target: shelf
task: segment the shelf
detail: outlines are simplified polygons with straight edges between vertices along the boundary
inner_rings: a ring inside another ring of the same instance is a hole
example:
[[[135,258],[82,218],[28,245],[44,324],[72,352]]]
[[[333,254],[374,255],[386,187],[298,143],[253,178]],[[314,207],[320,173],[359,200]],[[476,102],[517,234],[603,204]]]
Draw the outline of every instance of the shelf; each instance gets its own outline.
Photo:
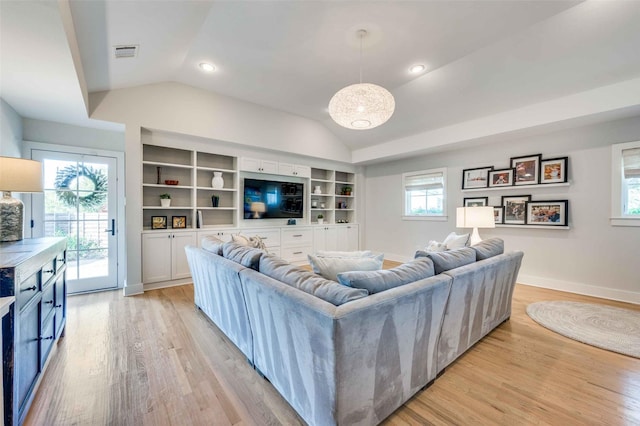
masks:
[[[216,168],[200,166],[197,166],[197,170],[201,170],[206,171],[227,173],[234,174],[238,172],[235,170],[220,168]]]
[[[175,185],[159,184],[155,184],[143,183],[143,187],[150,187],[167,188],[186,189],[192,189],[193,187],[194,186]]]
[[[199,210],[237,210],[237,208],[233,207],[197,207],[194,209]]]
[[[572,182],[564,182],[566,183],[544,184],[520,185],[514,186],[490,187],[482,188],[462,189],[462,192],[473,192],[496,191],[521,191],[530,189],[534,189],[559,187],[563,187],[570,186]]]
[[[318,197],[331,197],[335,195],[331,194],[319,194],[311,193],[311,197],[317,196]]]
[[[535,229],[550,229],[569,230],[571,226],[564,226],[542,225],[518,225],[500,224],[496,224],[496,227],[512,228]]]
[[[311,211],[328,211],[333,209],[321,208],[313,208],[312,206]]]
[[[355,184],[354,182],[340,181],[336,180],[335,183],[338,184],[344,185],[355,186]]]
[[[335,194],[335,197],[346,198],[353,198],[356,196],[352,195],[345,195]]]
[[[192,232],[196,230],[196,228],[189,227],[187,228],[174,228],[168,227],[165,229],[151,229],[151,227],[147,226],[143,227],[143,233],[151,233],[166,232],[170,232],[174,233],[175,232],[179,233],[184,232]]]
[[[189,210],[193,209],[193,207],[175,206],[164,207],[160,206],[143,206],[143,209],[152,210]]]
[[[336,208],[335,211],[354,211],[354,209],[338,208]]]
[[[202,190],[217,191],[221,191],[236,192],[237,190],[238,189],[232,188],[220,188],[218,189],[210,187],[196,187],[197,190]]]
[[[333,181],[331,180],[321,179],[311,178],[312,183],[313,182],[328,183],[333,183]]]
[[[157,166],[166,167],[180,168],[187,169],[191,169],[194,167],[191,165],[185,165],[181,164],[169,163],[150,161],[143,161],[142,164],[145,165]]]

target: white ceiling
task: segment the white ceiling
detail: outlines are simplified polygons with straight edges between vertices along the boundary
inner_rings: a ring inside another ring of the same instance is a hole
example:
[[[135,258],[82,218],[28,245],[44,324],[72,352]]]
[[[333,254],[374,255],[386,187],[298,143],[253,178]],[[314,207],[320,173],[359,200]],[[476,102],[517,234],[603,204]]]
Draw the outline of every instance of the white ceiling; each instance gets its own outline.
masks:
[[[2,16],[1,96],[23,116],[77,124],[78,117],[94,127],[101,125],[87,120],[81,82],[91,92],[168,81],[175,81],[316,120],[324,124],[353,150],[369,147],[628,80],[640,77],[640,1],[404,1],[252,1],[69,1],[84,81],[76,74],[62,16],[56,16],[57,2],[12,1],[0,1]],[[362,27],[370,33],[363,47],[364,80],[385,86],[396,97],[396,112],[389,122],[375,129],[362,131],[344,130],[330,120],[326,109],[330,98],[338,89],[358,81],[359,47],[355,32]],[[138,58],[114,59],[113,45],[139,44]],[[213,62],[219,69],[213,74],[203,74],[196,65],[203,61]],[[425,63],[428,71],[418,76],[408,74],[410,64]]]

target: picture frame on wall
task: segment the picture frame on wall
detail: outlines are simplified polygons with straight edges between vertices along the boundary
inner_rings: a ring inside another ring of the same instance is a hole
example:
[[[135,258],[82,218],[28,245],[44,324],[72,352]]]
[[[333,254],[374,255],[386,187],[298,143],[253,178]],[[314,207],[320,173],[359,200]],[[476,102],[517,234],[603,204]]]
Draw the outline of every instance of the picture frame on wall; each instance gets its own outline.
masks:
[[[514,181],[515,169],[502,169],[500,170],[492,170],[488,172],[488,187],[497,187],[512,186]]]
[[[503,224],[504,218],[504,206],[495,206],[493,207],[494,211],[494,220],[495,224]]]
[[[476,168],[470,169],[464,169],[462,179],[462,189],[487,188],[488,186],[488,172],[494,169],[492,165],[487,167]]]
[[[515,196],[502,196],[501,203],[504,208],[503,217],[503,224],[520,225],[524,225],[526,222],[526,203],[531,201],[531,195],[519,195]]]
[[[562,157],[558,158],[541,160],[540,167],[541,172],[540,175],[540,184],[564,183],[568,182],[568,157]]]
[[[488,197],[474,197],[470,198],[464,198],[463,201],[463,206],[466,207],[481,207],[488,206]]]
[[[515,170],[514,185],[534,185],[540,183],[540,165],[542,154],[534,154],[536,155],[531,155],[519,157],[511,157],[511,167]]]
[[[155,230],[158,229],[167,229],[167,216],[151,216],[151,229]]]
[[[550,201],[531,201],[526,203],[526,224],[534,226],[567,226],[568,222],[568,200],[554,200]]]
[[[172,216],[172,228],[175,229],[182,229],[186,228],[186,216]]]

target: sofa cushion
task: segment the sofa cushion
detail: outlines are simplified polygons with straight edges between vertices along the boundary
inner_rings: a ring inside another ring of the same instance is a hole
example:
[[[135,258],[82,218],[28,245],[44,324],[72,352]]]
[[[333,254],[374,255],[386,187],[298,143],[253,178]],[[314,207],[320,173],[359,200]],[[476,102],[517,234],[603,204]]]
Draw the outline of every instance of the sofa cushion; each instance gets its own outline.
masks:
[[[433,261],[436,275],[445,271],[476,262],[476,251],[468,247],[459,249],[446,251],[442,252],[431,252],[417,251],[415,255],[416,258],[423,257],[428,257]]]
[[[222,246],[226,243],[215,236],[204,236],[201,241],[201,248],[207,251],[222,256]]]
[[[234,242],[228,242],[222,245],[223,257],[224,257],[241,265],[258,271],[260,258],[265,254],[264,251],[257,249],[241,245]]]
[[[434,275],[434,265],[432,260],[425,257],[421,257],[392,269],[373,271],[355,271],[338,273],[337,276],[340,283],[346,286],[357,288],[365,289],[371,294],[379,293],[383,291],[430,277]]]
[[[374,257],[344,258],[346,257],[322,257],[314,255],[308,255],[308,259],[314,272],[329,280],[338,281],[337,274],[342,272],[353,271],[370,271],[382,269],[384,255],[381,254]]]
[[[308,293],[334,305],[338,306],[347,302],[365,297],[369,294],[366,290],[346,287],[334,281],[328,280],[318,276],[302,268],[292,265],[286,261],[274,255],[263,255],[260,260],[260,272],[265,275]]]
[[[366,251],[323,251],[319,250],[314,253],[316,256],[325,257],[335,257],[352,258],[369,257],[373,257],[378,256],[373,254],[374,253],[368,250]]]
[[[469,234],[464,234],[458,235],[454,232],[452,232],[444,239],[443,243],[446,247],[447,250],[452,250],[468,246],[469,242]]]
[[[476,253],[476,260],[478,261],[487,259],[504,253],[504,241],[499,238],[491,238],[482,241],[479,243],[471,247]]]
[[[447,250],[447,249],[446,245],[442,242],[434,241],[436,240],[430,240],[424,251],[429,252],[439,252]]]

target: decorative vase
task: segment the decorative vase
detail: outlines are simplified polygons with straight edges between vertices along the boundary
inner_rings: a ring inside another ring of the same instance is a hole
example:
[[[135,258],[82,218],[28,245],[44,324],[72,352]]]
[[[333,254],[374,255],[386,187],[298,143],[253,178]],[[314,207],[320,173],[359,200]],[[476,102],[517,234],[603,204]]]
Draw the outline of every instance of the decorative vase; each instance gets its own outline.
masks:
[[[322,194],[321,186],[317,185],[319,186],[315,186],[314,190],[314,194]]]
[[[324,219],[323,218],[319,218],[317,219],[318,223],[318,224],[322,225],[324,223]]]
[[[217,189],[222,189],[224,186],[224,180],[222,176],[222,172],[213,172],[212,184],[212,188]]]
[[[161,207],[166,208],[170,207],[171,201],[171,199],[160,199]]]
[[[218,207],[219,205],[219,201],[220,197],[216,195],[214,195],[211,197],[212,203],[212,207]]]

